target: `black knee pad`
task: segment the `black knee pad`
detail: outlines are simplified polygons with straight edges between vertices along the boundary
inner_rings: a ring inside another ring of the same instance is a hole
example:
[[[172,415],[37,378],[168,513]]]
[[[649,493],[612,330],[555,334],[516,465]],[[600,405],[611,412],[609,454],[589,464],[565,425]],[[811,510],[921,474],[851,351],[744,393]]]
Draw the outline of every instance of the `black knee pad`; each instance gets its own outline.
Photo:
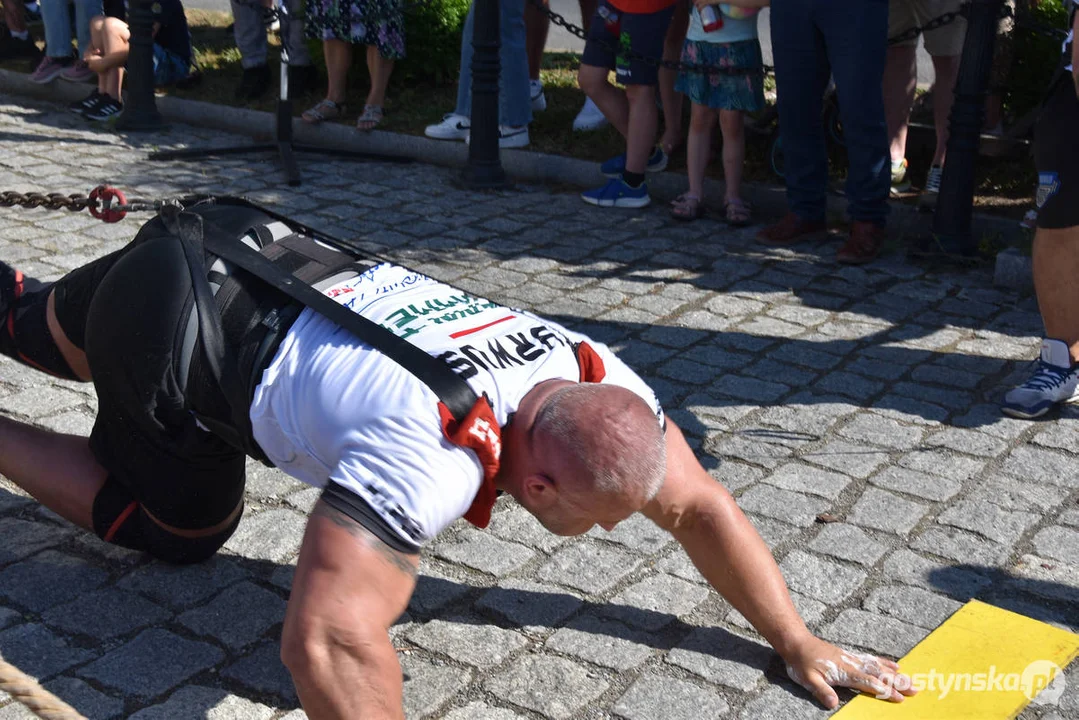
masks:
[[[27,277],[0,262],[0,348],[0,353],[32,367],[66,379],[78,380],[54,342],[47,324],[47,302],[52,283],[43,283]]]
[[[107,542],[131,549],[146,552],[158,559],[175,564],[191,564],[201,562],[213,556],[235,531],[242,515],[242,510],[227,528],[212,535],[196,538],[182,537],[166,530],[148,516],[126,488],[117,481],[110,477],[95,499],[92,511],[93,528],[96,534]]]

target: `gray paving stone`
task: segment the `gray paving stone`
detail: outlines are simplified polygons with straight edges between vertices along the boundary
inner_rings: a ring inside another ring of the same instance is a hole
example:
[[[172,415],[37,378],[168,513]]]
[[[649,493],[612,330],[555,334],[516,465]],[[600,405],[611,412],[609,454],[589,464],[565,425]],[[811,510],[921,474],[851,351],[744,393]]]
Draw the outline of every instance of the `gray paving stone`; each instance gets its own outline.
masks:
[[[790,391],[790,387],[784,384],[729,374],[722,376],[709,387],[709,392],[718,396],[732,397],[737,399],[760,403],[769,403],[775,401]]]
[[[1079,527],[1079,510],[1072,510],[1062,513],[1058,520],[1063,524],[1075,527]]]
[[[758,481],[765,473],[761,469],[745,464],[728,461],[721,463],[715,468],[709,470],[709,474],[723,485],[729,491],[734,492]]]
[[[858,589],[867,578],[865,572],[794,549],[779,564],[789,587],[793,590],[830,605],[836,604],[842,601]]]
[[[857,478],[865,478],[871,475],[884,463],[888,460],[888,455],[879,449],[866,445],[834,440],[827,443],[819,449],[812,452],[803,454],[802,458],[815,464],[820,465]]]
[[[775,652],[766,644],[730,633],[719,628],[697,628],[667,654],[666,662],[686,670],[710,682],[744,692],[750,691],[760,682]]]
[[[545,642],[545,647],[562,654],[622,672],[626,672],[640,666],[654,654],[653,639],[648,635],[608,618],[593,616],[585,616],[558,630]]]
[[[594,676],[582,667],[566,659],[541,656],[525,656],[516,661],[511,667],[488,680],[484,684],[485,688],[500,698],[516,705],[541,713],[556,720],[564,720],[576,716],[579,710],[607,690],[608,683]]]
[[[770,549],[775,552],[776,548],[801,534],[801,529],[776,520],[751,514],[747,514],[749,519],[758,533]]]
[[[0,608],[0,630],[20,620],[21,615],[15,611],[4,608]]]
[[[1010,453],[1003,466],[1004,471],[1018,478],[1044,484],[1050,484],[1072,489],[1079,488],[1079,475],[1076,471],[1076,461],[1063,453],[1026,446],[1018,446]]]
[[[927,425],[933,425],[944,421],[949,416],[949,411],[939,405],[895,394],[885,394],[871,405],[874,412],[904,422],[909,422]]]
[[[813,387],[817,392],[834,393],[848,397],[861,402],[867,402],[883,390],[886,386],[883,382],[872,380],[863,376],[839,370],[829,373],[816,382]]]
[[[732,459],[742,460],[752,464],[774,469],[793,455],[795,449],[778,444],[739,435],[731,435],[727,433],[710,434],[709,439],[706,443],[706,447],[711,446],[708,453],[718,456],[722,459]]]
[[[130,716],[130,720],[172,720],[176,718],[206,718],[206,720],[269,720],[275,713],[274,709],[228,693],[219,689],[200,686],[187,686],[174,693],[166,702],[146,708]]]
[[[723,715],[730,711],[727,702],[719,695],[682,680],[646,674],[636,680],[614,706],[613,711],[629,720],[695,720]]]
[[[558,550],[537,572],[536,577],[543,581],[561,584],[588,593],[600,593],[606,590],[634,571],[641,561],[622,549],[589,542],[580,542]],[[588,573],[579,572],[582,567],[590,568]]]
[[[445,655],[459,662],[483,669],[500,665],[529,643],[519,633],[479,622],[473,618],[451,618],[447,620],[434,620],[413,629],[405,635],[410,641],[428,650]]]
[[[991,584],[992,580],[979,573],[960,567],[954,567],[932,561],[902,548],[885,559],[883,575],[891,580],[949,594],[955,597],[970,598]]]
[[[952,505],[943,511],[938,518],[938,522],[971,531],[998,543],[1011,544],[1015,543],[1027,528],[1037,521],[1037,516],[1031,513],[1007,511],[991,503],[980,500],[964,500]]]
[[[172,617],[172,612],[135,594],[111,586],[90,592],[80,593],[75,600],[51,608],[42,615],[42,620],[49,625],[69,633],[89,635],[99,640],[104,640],[124,635],[136,629],[160,623]]]
[[[45,689],[71,706],[77,711],[86,717],[96,720],[108,720],[123,717],[123,701],[99,692],[80,680],[69,677],[61,677],[44,684]]]
[[[943,527],[938,525],[929,528],[913,541],[910,545],[912,549],[946,558],[957,562],[993,566],[1004,562],[1012,550],[1010,546],[1000,544],[971,533],[951,527]]]
[[[904,456],[899,462],[900,465],[913,470],[937,475],[961,482],[980,473],[987,463],[982,459],[976,459],[956,454],[948,450],[922,450]]]
[[[825,524],[809,545],[812,550],[866,566],[873,566],[886,551],[886,547],[876,542],[860,529],[854,526],[843,523]]]
[[[0,537],[4,537],[4,542],[0,544],[0,566],[22,560],[41,550],[58,544],[66,540],[72,534],[71,530],[40,522],[31,522],[15,518],[0,518]]]
[[[866,527],[902,535],[911,531],[928,511],[928,507],[923,504],[904,499],[885,491],[874,488],[867,488],[847,516],[848,522]]]
[[[790,595],[796,610],[806,624],[811,628],[815,626],[823,616],[828,608],[825,604],[796,592],[791,591]],[[755,633],[757,629],[737,610],[731,609],[724,618],[727,622]]]
[[[48,386],[39,386],[26,389],[5,398],[4,403],[5,411],[30,418],[39,418],[55,414],[82,404],[82,396],[69,390]]]
[[[221,671],[221,675],[245,688],[249,688],[260,693],[271,695],[293,704],[298,701],[295,689],[290,675],[280,658],[281,651],[278,642],[264,642],[255,647],[250,653],[231,664]]]
[[[522,580],[508,580],[498,587],[492,588],[482,595],[476,603],[476,608],[492,612],[514,624],[522,627],[543,629],[556,627],[573,614],[582,606],[583,602],[580,598],[559,588]]]
[[[93,657],[93,653],[72,645],[43,626],[35,623],[29,623],[12,627],[0,632],[0,648],[4,660],[39,681],[44,681],[61,672]]]
[[[807,692],[790,684],[784,687],[769,687],[759,697],[748,704],[739,716],[739,720],[825,720],[831,713],[818,705]]]
[[[205,605],[189,610],[178,617],[177,621],[197,634],[218,640],[231,649],[238,650],[250,645],[262,637],[271,626],[283,621],[286,603],[277,594],[245,581],[227,588]]]
[[[949,448],[956,451],[983,457],[994,457],[1003,453],[1007,448],[1007,444],[996,438],[985,433],[957,428],[944,428],[927,436],[924,445],[931,447],[937,446]]]
[[[631,550],[651,555],[657,553],[673,541],[672,536],[643,515],[638,513],[619,523],[613,531],[609,532],[596,525],[587,535],[598,538],[621,545]]]
[[[431,547],[436,556],[466,565],[482,572],[497,576],[501,576],[516,570],[531,560],[535,553],[522,545],[503,541],[493,537],[487,533],[467,529],[450,541],[436,543]]]
[[[1051,526],[1043,529],[1036,534],[1033,539],[1034,548],[1041,555],[1068,563],[1079,567],[1079,531],[1059,526]]]
[[[227,586],[246,576],[233,561],[218,555],[202,563],[184,566],[177,566],[156,562],[139,568],[124,577],[117,583],[118,587],[138,592],[161,604],[167,605],[175,609],[182,609],[203,601]]]
[[[1040,429],[1031,437],[1031,442],[1044,447],[1070,451],[1074,451],[1079,445],[1079,421],[1059,419],[1054,423]]]
[[[555,535],[544,528],[534,516],[519,505],[514,504],[492,515],[492,519],[487,531],[502,539],[522,544],[548,553],[564,542],[565,538]]]
[[[766,485],[758,485],[748,489],[738,499],[738,503],[743,510],[756,513],[801,527],[810,527],[817,515],[830,507],[830,503],[822,499]]]
[[[953,600],[920,588],[896,585],[875,588],[863,603],[865,609],[873,613],[893,617],[905,623],[929,630],[935,629],[963,605]]]
[[[923,427],[905,425],[894,420],[874,414],[863,414],[855,417],[837,432],[841,435],[855,441],[865,442],[897,450],[909,450],[915,448],[919,443],[925,431]]]
[[[928,630],[911,625],[894,618],[857,609],[847,609],[842,611],[834,622],[824,628],[823,634],[825,638],[842,645],[864,648],[873,652],[898,658],[904,655],[928,634]]]
[[[225,545],[225,549],[235,554],[254,559],[281,562],[293,556],[298,551],[306,524],[306,517],[290,510],[274,509],[251,515],[246,514],[235,532]]]
[[[928,500],[939,502],[947,501],[959,493],[961,487],[960,483],[950,479],[933,476],[898,467],[891,466],[884,469],[879,473],[869,478],[869,483],[893,491],[916,496]]]
[[[710,595],[709,590],[696,584],[665,574],[655,574],[628,587],[613,597],[603,609],[604,613],[629,625],[652,631],[660,629],[674,620],[690,613]]]
[[[405,678],[404,687],[404,709],[407,717],[423,717],[431,714],[446,703],[451,697],[472,680],[473,675],[471,671],[436,663],[432,663],[416,658],[406,657],[400,661]]]
[[[0,573],[0,596],[35,612],[42,612],[53,606],[72,600],[81,594],[94,590],[108,579],[107,572],[75,556],[49,550],[7,568]]]
[[[522,720],[523,717],[507,709],[493,707],[477,701],[452,711],[445,716],[445,720]]]
[[[807,493],[820,496],[834,501],[840,495],[850,482],[850,478],[840,474],[821,470],[801,463],[789,463],[779,467],[763,480],[767,483],[791,491]]]
[[[185,639],[163,629],[153,628],[140,633],[136,638],[80,669],[78,675],[129,695],[144,698],[154,698],[177,686],[190,677],[224,660],[224,653],[215,646]]]

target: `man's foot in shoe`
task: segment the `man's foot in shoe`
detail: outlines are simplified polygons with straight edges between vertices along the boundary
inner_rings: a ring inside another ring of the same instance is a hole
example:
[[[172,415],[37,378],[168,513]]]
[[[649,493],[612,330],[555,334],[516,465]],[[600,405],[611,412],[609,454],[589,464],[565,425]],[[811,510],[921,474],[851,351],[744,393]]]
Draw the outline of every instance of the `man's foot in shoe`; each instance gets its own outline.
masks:
[[[470,120],[468,116],[452,113],[444,115],[442,122],[426,126],[425,135],[434,139],[447,140],[466,140],[469,134],[470,126]]]
[[[72,56],[62,57],[57,57],[45,56],[30,75],[29,80],[37,84],[47,84],[59,76],[66,69],[72,64],[73,60]]]
[[[542,80],[529,80],[531,108],[533,112],[541,112],[545,110],[547,106],[546,98],[544,93]]]
[[[911,187],[911,183],[907,176],[908,162],[905,157],[897,161],[891,161],[891,174],[890,195],[897,196],[909,191]]]
[[[271,73],[268,65],[262,64],[244,69],[240,82],[236,90],[236,98],[245,102],[254,100],[260,97],[269,89],[271,82]]]
[[[827,230],[826,222],[804,220],[792,212],[788,212],[779,222],[762,228],[756,235],[757,242],[765,245],[778,246],[787,246],[825,234]]]
[[[97,122],[104,122],[121,113],[123,109],[123,104],[117,100],[108,95],[102,95],[94,105],[83,114],[87,119]]]
[[[924,189],[924,193],[928,194],[939,195],[943,171],[942,166],[937,165],[933,165],[928,172]]]
[[[604,162],[601,166],[601,174],[610,178],[621,178],[622,174],[625,170],[626,154],[623,153]],[[654,173],[663,171],[667,167],[669,159],[661,147],[656,147],[648,160],[646,168],[646,172]]]
[[[642,182],[640,186],[635,188],[630,186],[621,178],[613,178],[608,180],[606,184],[598,188],[584,192],[580,195],[586,203],[602,207],[641,208],[651,203],[647,188],[647,183]]]
[[[319,83],[319,74],[317,68],[313,65],[289,65],[287,69],[288,93],[290,98],[298,98],[303,96],[313,89],[317,87]]]
[[[1030,419],[1039,417],[1049,411],[1054,405],[1079,401],[1079,368],[1073,363],[1067,344],[1060,340],[1045,338],[1042,342],[1040,357],[1035,362],[1033,372],[1026,382],[1006,393],[1000,409],[1006,414],[1017,418]]]
[[[503,149],[526,147],[530,141],[527,125],[523,126],[516,126],[498,125],[499,141],[499,147]],[[470,135],[464,139],[467,146],[470,142]]]
[[[590,98],[586,98],[584,105],[575,118],[572,125],[573,131],[590,131],[600,129],[607,125],[608,121],[601,111]]]
[[[870,262],[878,256],[886,236],[885,226],[865,221],[854,221],[852,223],[850,235],[846,243],[837,253],[837,261],[843,264],[858,265]]]
[[[70,66],[66,68],[60,73],[59,78],[69,82],[78,82],[83,83],[97,80],[97,74],[89,68],[85,61],[80,59],[74,61]]]
[[[95,105],[98,99],[102,97],[102,93],[95,87],[87,96],[68,105],[68,109],[75,114],[82,115]]]

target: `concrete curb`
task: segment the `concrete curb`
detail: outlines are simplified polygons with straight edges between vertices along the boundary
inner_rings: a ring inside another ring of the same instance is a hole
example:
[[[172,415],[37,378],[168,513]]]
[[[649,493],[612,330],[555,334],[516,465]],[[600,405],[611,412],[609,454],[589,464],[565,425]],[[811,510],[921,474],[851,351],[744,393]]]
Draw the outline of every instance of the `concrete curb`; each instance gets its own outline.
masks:
[[[998,253],[995,259],[994,278],[994,285],[1028,292],[1033,290],[1032,265],[1032,258],[1015,248],[1008,248]]]
[[[360,133],[347,125],[328,123],[316,127],[294,120],[293,126],[295,142],[321,147],[400,156],[432,164],[463,168],[467,161],[467,149],[463,143],[449,142],[385,131]],[[251,136],[272,137],[274,133],[274,114],[166,96],[157,98],[157,108],[167,120]],[[522,150],[504,150],[501,156],[503,167],[509,176],[520,181],[562,183],[580,187],[594,186],[601,181],[595,162]],[[0,69],[0,92],[25,95],[52,102],[69,103],[86,95],[88,86],[57,81],[44,85],[30,83],[28,74]],[[892,211],[888,221],[890,234],[901,241],[927,235],[931,229],[932,215],[909,205],[891,203]],[[746,184],[743,193],[761,217],[778,216],[786,211],[785,191],[780,185]],[[972,223],[975,236],[1000,238],[1006,246],[1017,244],[1023,236],[1018,223],[1012,220],[974,213]],[[686,189],[685,175],[665,171],[649,177],[650,191],[659,200],[672,199]],[[829,193],[828,212],[830,218],[844,218],[846,202],[844,197]],[[708,197],[723,197],[723,182],[706,178],[705,190]]]

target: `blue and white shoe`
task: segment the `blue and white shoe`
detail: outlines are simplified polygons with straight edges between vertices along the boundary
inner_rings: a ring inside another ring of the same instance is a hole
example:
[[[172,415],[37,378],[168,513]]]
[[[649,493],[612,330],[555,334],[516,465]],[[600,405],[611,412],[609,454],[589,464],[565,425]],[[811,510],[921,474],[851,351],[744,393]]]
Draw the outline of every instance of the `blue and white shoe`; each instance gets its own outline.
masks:
[[[650,204],[650,198],[647,188],[647,183],[643,183],[637,188],[632,188],[621,177],[608,180],[606,184],[598,188],[584,192],[580,195],[586,203],[602,207],[639,208],[644,207]]]
[[[1052,339],[1043,339],[1040,357],[1036,362],[1033,372],[1026,382],[1008,392],[1005,396],[1001,406],[1003,412],[1016,418],[1031,419],[1039,417],[1047,412],[1056,404],[1079,402],[1079,366],[1072,365],[1068,346],[1063,341]]]
[[[610,178],[620,178],[625,169],[626,157],[625,152],[604,162],[601,166],[601,174]],[[656,147],[653,153],[648,160],[646,168],[646,172],[654,173],[663,171],[668,166],[668,157],[661,147]]]

